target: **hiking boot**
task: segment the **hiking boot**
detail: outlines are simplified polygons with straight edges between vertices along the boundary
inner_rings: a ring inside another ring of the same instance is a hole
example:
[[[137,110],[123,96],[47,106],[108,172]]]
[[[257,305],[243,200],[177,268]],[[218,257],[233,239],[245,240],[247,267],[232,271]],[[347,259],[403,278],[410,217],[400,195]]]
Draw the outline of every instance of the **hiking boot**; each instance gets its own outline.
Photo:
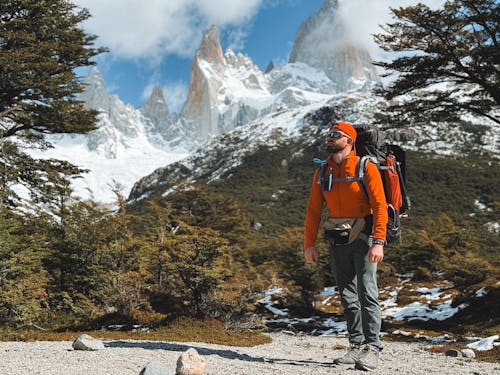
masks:
[[[359,370],[372,371],[377,367],[379,357],[379,353],[380,349],[376,346],[368,344],[362,348],[359,357],[355,362],[355,368]]]
[[[341,364],[355,364],[359,357],[362,348],[361,344],[351,344],[345,355],[334,360],[334,364],[338,365]]]

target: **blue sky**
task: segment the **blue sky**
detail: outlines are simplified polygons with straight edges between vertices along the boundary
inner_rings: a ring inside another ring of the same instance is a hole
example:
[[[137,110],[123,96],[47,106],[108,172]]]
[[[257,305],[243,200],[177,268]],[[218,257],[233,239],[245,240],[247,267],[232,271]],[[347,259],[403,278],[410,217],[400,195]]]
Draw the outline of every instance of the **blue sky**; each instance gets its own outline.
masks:
[[[248,55],[263,71],[271,59],[276,65],[285,63],[291,50],[295,33],[302,22],[320,8],[325,0],[105,0],[74,0],[74,4],[88,9],[93,17],[83,24],[87,32],[98,36],[96,45],[108,47],[111,51],[96,58],[97,66],[102,72],[109,91],[117,95],[125,102],[137,107],[144,103],[155,84],[163,87],[166,100],[171,111],[179,111],[186,97],[191,61],[199,45],[203,31],[213,24],[218,27],[223,50],[229,48]],[[371,38],[371,34],[379,32],[378,25],[390,21],[389,5],[403,6],[418,3],[411,0],[396,1],[384,0],[338,0],[342,16],[352,19],[352,36],[367,46],[374,57],[379,53]],[[431,5],[440,4],[444,0],[426,0]]]

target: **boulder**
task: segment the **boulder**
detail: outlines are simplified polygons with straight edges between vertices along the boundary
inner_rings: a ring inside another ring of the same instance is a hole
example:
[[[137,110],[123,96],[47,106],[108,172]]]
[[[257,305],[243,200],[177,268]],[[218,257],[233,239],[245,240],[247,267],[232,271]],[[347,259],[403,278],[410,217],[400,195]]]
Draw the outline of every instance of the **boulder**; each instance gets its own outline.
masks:
[[[75,339],[72,344],[72,347],[76,350],[97,351],[105,348],[103,342],[100,340],[94,338],[86,334],[82,334]]]
[[[466,358],[475,358],[476,356],[474,350],[470,349],[462,349],[461,352],[462,356]]]
[[[446,356],[457,357],[461,357],[462,355],[460,351],[455,349],[449,349],[451,350],[447,350],[445,353]]]
[[[204,358],[199,355],[197,351],[193,348],[190,348],[180,356],[177,362],[176,375],[203,375],[204,370],[206,362]]]
[[[171,373],[159,363],[152,361],[151,361],[143,368],[139,374],[140,375],[171,375]]]

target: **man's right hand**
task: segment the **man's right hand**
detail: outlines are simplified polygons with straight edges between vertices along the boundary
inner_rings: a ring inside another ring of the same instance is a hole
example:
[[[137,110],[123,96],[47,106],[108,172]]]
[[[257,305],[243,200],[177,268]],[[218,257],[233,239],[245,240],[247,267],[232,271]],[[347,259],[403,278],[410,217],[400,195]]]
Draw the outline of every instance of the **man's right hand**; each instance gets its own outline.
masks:
[[[314,265],[318,263],[318,252],[315,247],[316,246],[312,246],[304,249],[304,255],[305,259],[308,264],[314,264]]]

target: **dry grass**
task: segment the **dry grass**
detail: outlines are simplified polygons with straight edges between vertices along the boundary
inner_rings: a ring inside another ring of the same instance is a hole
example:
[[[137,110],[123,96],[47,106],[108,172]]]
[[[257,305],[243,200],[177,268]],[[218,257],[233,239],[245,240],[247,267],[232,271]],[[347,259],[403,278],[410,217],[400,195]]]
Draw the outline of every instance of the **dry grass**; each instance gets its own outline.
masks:
[[[73,331],[60,332],[36,330],[16,330],[0,329],[0,341],[72,341],[79,335],[85,333],[95,338],[107,340],[136,340],[159,341],[192,342],[199,342],[235,346],[251,347],[257,345],[268,343],[271,341],[270,337],[264,334],[247,330],[237,331],[227,330],[222,323],[215,320],[205,320],[179,319],[166,326],[155,329],[148,332],[118,331],[81,331],[77,332]]]
[[[500,346],[495,346],[492,350],[484,351],[476,351],[476,358],[479,360],[489,362],[500,363]]]
[[[465,348],[465,346],[456,344],[439,344],[435,345],[432,345],[426,348],[427,351],[434,353],[444,353],[449,350],[457,350],[459,351]]]

